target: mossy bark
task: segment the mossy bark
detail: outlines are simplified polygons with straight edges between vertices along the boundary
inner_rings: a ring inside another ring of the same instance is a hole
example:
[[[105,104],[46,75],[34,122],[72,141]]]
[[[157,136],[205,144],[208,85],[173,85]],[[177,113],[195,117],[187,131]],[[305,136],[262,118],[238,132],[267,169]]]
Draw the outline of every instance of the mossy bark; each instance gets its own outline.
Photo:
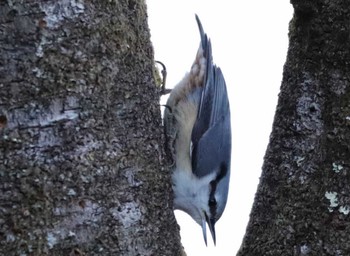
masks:
[[[306,0],[292,0],[294,15],[289,28],[290,43],[273,128],[265,158],[261,178],[244,240],[238,255],[350,255],[350,185],[350,32],[350,6],[348,1]]]
[[[164,151],[164,143],[159,103],[159,91],[154,82],[154,60],[147,19],[145,1],[102,1],[96,0],[14,1],[0,2],[0,255],[179,255],[181,251],[179,232],[172,210],[171,184]]]

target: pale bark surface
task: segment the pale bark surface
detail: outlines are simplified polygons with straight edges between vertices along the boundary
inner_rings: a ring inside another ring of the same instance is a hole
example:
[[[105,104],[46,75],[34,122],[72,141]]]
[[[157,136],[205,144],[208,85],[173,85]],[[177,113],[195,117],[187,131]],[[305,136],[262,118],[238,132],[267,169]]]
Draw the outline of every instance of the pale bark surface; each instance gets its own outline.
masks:
[[[246,233],[239,255],[257,255],[261,256],[294,255],[350,255],[350,85],[350,6],[348,1],[306,0],[292,0],[294,15],[289,28],[290,43],[279,99],[269,145],[265,157],[262,174]]]
[[[159,90],[154,83],[154,61],[144,1],[55,0],[29,1],[12,0],[0,2],[0,255],[179,255],[181,247],[177,225],[173,214],[170,179],[164,152],[164,145],[159,104]]]

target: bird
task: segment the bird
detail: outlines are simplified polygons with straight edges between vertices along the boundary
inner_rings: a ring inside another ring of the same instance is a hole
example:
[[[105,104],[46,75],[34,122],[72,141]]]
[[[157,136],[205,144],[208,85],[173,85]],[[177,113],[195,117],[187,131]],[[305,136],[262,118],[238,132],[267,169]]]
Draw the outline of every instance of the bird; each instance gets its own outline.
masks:
[[[207,245],[207,238],[206,225],[208,225],[214,244],[216,244],[215,224],[223,214],[227,201],[229,189],[231,154],[231,121],[229,100],[225,80],[221,69],[213,63],[211,42],[204,30],[197,13],[195,17],[200,35],[200,45],[190,70],[183,78],[171,91],[164,110],[164,127],[167,151],[173,160],[171,167],[172,171],[173,205],[175,210],[182,210],[191,216],[201,227],[205,244]]]

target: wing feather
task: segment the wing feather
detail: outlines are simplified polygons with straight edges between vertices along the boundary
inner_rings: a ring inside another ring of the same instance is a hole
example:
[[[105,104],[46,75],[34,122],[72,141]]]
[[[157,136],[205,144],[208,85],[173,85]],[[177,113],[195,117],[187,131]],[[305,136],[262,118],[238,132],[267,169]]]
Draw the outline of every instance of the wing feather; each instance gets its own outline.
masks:
[[[222,163],[229,161],[231,154],[231,133],[230,114],[229,103],[225,80],[220,69],[213,64],[211,49],[211,43],[207,36],[204,32],[201,24],[197,16],[196,17],[201,36],[201,43],[205,56],[207,60],[207,68],[200,100],[197,119],[194,125],[191,136],[192,144],[192,152],[191,156],[192,166],[192,171],[196,176],[201,177],[206,175],[219,168]]]

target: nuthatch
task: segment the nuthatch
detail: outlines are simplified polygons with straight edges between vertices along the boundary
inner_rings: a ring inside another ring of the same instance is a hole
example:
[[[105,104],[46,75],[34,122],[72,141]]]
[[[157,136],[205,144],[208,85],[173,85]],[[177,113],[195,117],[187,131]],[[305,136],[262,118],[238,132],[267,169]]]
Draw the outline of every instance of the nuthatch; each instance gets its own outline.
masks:
[[[197,14],[196,19],[199,27],[201,42],[194,62],[189,73],[174,87],[168,99],[164,113],[164,124],[168,148],[172,155],[174,162],[172,177],[174,196],[174,208],[184,211],[190,215],[202,228],[204,239],[207,245],[206,228],[207,222],[215,245],[216,242],[215,230],[214,226],[223,213],[227,202],[230,173],[231,145],[231,131],[229,103],[225,81],[221,69],[213,64],[211,48],[211,43],[204,31]]]

